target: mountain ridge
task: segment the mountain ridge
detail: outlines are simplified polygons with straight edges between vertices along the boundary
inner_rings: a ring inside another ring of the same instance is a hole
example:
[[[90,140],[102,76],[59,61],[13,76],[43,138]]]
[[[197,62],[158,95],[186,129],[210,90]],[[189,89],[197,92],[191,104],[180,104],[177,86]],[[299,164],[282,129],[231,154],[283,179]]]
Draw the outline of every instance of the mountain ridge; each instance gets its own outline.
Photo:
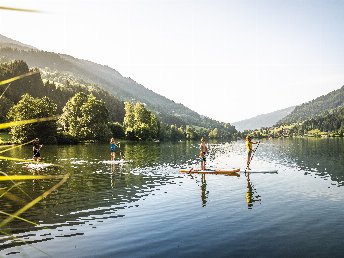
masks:
[[[340,88],[332,91],[328,93],[318,97],[310,101],[303,103],[300,105],[296,106],[294,110],[288,115],[283,118],[279,121],[278,121],[276,125],[287,124],[295,123],[304,121],[323,114],[329,111],[334,110],[340,106],[344,105],[344,85]]]
[[[18,47],[22,49],[38,49],[34,47],[26,44],[24,44],[16,40],[12,39],[0,34],[0,44],[8,47],[12,47],[14,46]]]
[[[19,59],[24,61],[31,67],[37,67],[41,69],[49,69],[64,73],[70,74],[87,82],[97,84],[104,89],[124,101],[141,102],[145,104],[165,122],[172,124],[183,125],[190,124],[198,126],[210,128],[218,126],[222,126],[226,124],[201,115],[180,103],[177,103],[153,91],[138,83],[129,77],[124,77],[115,69],[105,65],[97,64],[88,60],[79,59],[69,55],[39,50],[35,48],[24,48],[26,45],[19,42],[19,47],[16,47],[16,41],[3,36],[0,51],[0,55],[10,60]],[[2,43],[8,39],[10,45],[4,43]]]
[[[251,118],[246,119],[232,123],[236,128],[239,131],[249,130],[253,130],[258,129],[264,127],[270,127],[277,123],[279,121],[284,117],[291,113],[294,110],[295,106],[291,106],[293,107],[290,107],[271,112],[264,114],[259,115]]]

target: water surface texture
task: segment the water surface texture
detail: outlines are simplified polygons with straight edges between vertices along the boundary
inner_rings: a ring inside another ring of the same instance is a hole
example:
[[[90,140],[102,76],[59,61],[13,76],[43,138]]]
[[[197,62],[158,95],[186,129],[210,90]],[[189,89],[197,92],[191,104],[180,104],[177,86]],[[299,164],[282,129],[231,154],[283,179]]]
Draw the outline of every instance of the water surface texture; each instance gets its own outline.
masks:
[[[27,170],[21,163],[10,161],[0,161],[0,170],[10,175],[29,174],[62,175],[70,172],[70,177],[64,185],[20,216],[41,226],[37,226],[15,219],[3,229],[0,242],[0,256],[5,257],[238,257],[341,257],[344,251],[344,139],[300,139],[265,140],[259,145],[252,162],[252,169],[278,169],[276,174],[261,173],[253,174],[214,175],[180,174],[179,168],[199,167],[198,143],[183,142],[177,143],[122,143],[116,158],[122,158],[131,162],[120,164],[106,164],[102,162],[109,159],[109,146],[105,144],[86,144],[70,146],[44,146],[41,151],[45,161],[60,165],[39,171]],[[0,198],[1,211],[13,213],[60,181],[58,179],[22,181],[18,187],[12,188],[10,192],[21,199],[15,201],[10,198]],[[243,141],[227,143],[211,143],[207,167],[227,168],[245,167],[245,146]],[[31,149],[29,145],[2,154],[19,158],[31,158]],[[2,182],[1,188],[11,186],[13,182]],[[6,215],[1,215],[2,221]]]

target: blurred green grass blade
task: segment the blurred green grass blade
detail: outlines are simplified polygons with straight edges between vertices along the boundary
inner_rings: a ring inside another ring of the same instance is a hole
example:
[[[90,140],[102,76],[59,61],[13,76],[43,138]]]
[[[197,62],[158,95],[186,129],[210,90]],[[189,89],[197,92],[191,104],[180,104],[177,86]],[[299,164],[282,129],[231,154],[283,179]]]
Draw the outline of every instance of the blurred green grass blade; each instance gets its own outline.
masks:
[[[0,10],[12,11],[25,12],[29,12],[40,13],[41,11],[30,9],[18,8],[14,8],[10,7],[0,6]]]
[[[23,182],[15,183],[13,181],[13,185],[11,187],[7,188],[1,188],[0,191],[1,194],[0,197],[1,198],[9,192],[14,188],[16,187],[23,192],[21,188],[18,186],[21,184],[23,184]],[[25,192],[23,193],[31,199],[29,195]]]
[[[40,225],[36,223],[20,217],[12,215],[12,214],[7,213],[3,211],[0,211],[0,213],[10,217],[13,217],[13,219],[18,219],[28,223],[36,226],[40,226]]]
[[[8,85],[4,91],[2,93],[0,97],[0,101],[1,99],[6,92],[10,86],[12,84],[8,84]]]
[[[28,144],[33,142],[35,140],[31,140],[31,141],[18,145],[12,146],[10,148],[0,151],[0,153],[1,153],[14,149]]]
[[[54,179],[59,179],[65,177],[62,175],[13,175],[9,176],[0,176],[0,181],[14,181],[18,180],[22,181],[25,180],[36,180],[43,179],[41,180]]]
[[[19,204],[23,205],[28,202],[23,199],[7,191],[0,190],[0,193],[4,192],[5,193],[1,194],[1,198],[3,196],[8,199]]]
[[[22,208],[20,209],[11,216],[4,220],[0,223],[0,228],[2,228],[7,224],[13,220],[14,218],[19,216],[26,211],[35,205],[40,201],[46,197],[51,193],[56,190],[66,182],[69,177],[69,174],[65,174],[67,175],[64,175],[61,181],[38,197],[33,200]]]
[[[2,156],[0,156],[0,161],[1,159],[4,160],[16,161],[21,162],[30,162],[30,160],[23,159],[10,157]]]
[[[14,126],[18,126],[22,125],[35,123],[56,120],[58,119],[58,116],[51,116],[53,117],[39,118],[30,119],[26,120],[16,121],[5,123],[0,124],[0,129],[4,129],[9,128]]]
[[[2,93],[0,97],[0,99],[1,99],[10,86],[11,84],[11,82],[21,79],[25,77],[33,75],[39,73],[39,71],[33,71],[22,75],[16,76],[6,80],[0,81],[0,86],[3,85],[8,84],[8,85],[4,91]]]
[[[7,84],[12,82],[26,77],[29,76],[36,74],[39,74],[39,71],[31,71],[33,72],[28,72],[28,73],[13,77],[12,78],[1,81],[0,82],[0,86],[3,85]],[[1,10],[1,6],[0,8]]]

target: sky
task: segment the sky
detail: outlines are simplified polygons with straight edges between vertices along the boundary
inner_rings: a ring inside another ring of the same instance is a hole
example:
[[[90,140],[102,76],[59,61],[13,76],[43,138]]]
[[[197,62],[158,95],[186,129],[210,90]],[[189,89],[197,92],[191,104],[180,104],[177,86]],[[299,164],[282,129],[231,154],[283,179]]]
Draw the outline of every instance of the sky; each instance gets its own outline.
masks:
[[[126,77],[130,77],[146,87],[201,114],[220,121],[231,123],[303,103],[337,89],[344,85],[344,53],[343,49],[344,35],[344,0],[163,0],[0,0],[0,7],[11,7],[37,10],[40,12],[19,12],[0,9],[0,34],[43,50],[66,54],[112,67]]]

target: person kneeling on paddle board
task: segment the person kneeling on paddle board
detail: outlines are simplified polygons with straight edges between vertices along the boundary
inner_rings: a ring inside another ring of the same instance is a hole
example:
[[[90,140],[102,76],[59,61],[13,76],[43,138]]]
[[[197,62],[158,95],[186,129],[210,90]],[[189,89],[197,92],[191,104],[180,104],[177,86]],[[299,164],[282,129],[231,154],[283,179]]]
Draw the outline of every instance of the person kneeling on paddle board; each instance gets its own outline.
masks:
[[[247,135],[246,140],[247,156],[247,165],[246,170],[251,170],[249,166],[250,166],[251,159],[252,153],[252,146],[253,144],[257,144],[260,142],[252,142],[251,137],[250,135]]]
[[[40,161],[40,149],[42,148],[43,144],[39,144],[39,140],[40,139],[36,138],[33,143],[33,160],[36,161]]]
[[[116,148],[117,146],[114,138],[111,138],[110,143],[110,150],[111,160],[115,160],[115,154]]]
[[[208,151],[208,149],[205,143],[205,139],[202,137],[200,146],[200,150],[201,164],[201,170],[206,170],[206,155]]]

